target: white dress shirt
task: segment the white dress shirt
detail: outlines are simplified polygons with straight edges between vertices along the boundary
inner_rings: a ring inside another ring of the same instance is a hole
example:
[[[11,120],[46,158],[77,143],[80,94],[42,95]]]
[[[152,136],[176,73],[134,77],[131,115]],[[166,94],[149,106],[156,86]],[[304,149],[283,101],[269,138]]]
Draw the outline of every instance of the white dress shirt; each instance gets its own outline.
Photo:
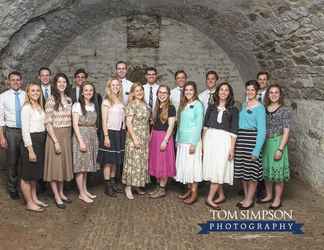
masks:
[[[21,113],[22,131],[22,136],[24,143],[25,147],[32,145],[32,142],[30,134],[32,133],[43,132],[45,131],[45,114],[44,110],[40,109],[35,109],[29,104],[27,104],[22,107]]]
[[[217,89],[213,89],[211,90],[208,89],[204,90],[204,91],[200,93],[198,97],[201,102],[203,103],[204,107],[204,114],[206,113],[208,106],[208,102],[210,95],[211,94],[215,93],[215,90]]]
[[[125,78],[123,79],[122,80],[123,96],[123,101],[124,105],[127,105],[128,101],[129,94],[131,89],[131,87],[133,84],[134,83],[130,81]]]
[[[79,102],[80,92],[80,87],[78,86],[76,86],[76,102]]]
[[[151,85],[147,83],[148,84],[143,85],[144,89],[144,98],[147,105],[149,105],[150,93],[150,87],[152,87],[153,99],[153,105],[152,109],[154,110],[155,105],[157,97],[157,91],[159,87],[159,85],[155,83],[152,85]]]
[[[179,107],[181,98],[181,93],[182,91],[180,87],[179,86],[171,90],[170,99],[171,99],[171,103],[175,106],[176,110],[177,111]]]
[[[16,94],[15,96],[16,91],[12,89],[9,89],[1,94],[0,97],[0,127],[7,126],[13,128],[17,127],[16,126],[16,109],[15,102]],[[21,106],[22,107],[25,101],[25,91],[24,91],[20,89],[17,91],[21,94],[19,94],[19,98]]]
[[[73,104],[72,107],[72,113],[77,113],[81,116],[83,115],[82,113],[81,104],[78,102],[77,102]],[[88,105],[85,105],[85,110],[88,112],[94,112],[95,110],[95,105],[92,103]]]
[[[48,84],[47,85],[41,84],[41,86],[44,98],[45,98],[45,93],[47,88],[48,96],[48,98],[51,94],[51,86],[52,85]]]

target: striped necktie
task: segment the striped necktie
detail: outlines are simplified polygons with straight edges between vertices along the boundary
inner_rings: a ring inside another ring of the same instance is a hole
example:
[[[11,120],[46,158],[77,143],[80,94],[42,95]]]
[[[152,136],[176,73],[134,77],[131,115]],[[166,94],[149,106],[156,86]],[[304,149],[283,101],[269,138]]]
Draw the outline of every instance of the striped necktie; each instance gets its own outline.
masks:
[[[153,107],[153,88],[151,85],[150,89],[149,102],[149,106],[151,109],[152,111]]]

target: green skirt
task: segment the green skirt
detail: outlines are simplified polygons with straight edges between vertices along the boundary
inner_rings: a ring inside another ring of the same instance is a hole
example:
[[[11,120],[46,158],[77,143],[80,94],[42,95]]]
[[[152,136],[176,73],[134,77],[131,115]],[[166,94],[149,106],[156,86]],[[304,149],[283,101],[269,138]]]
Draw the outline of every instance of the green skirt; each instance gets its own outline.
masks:
[[[282,135],[271,138],[268,138],[265,143],[263,150],[263,169],[264,179],[267,181],[275,182],[279,182],[288,181],[290,177],[289,163],[288,158],[288,149],[287,144],[285,147],[283,151],[282,156],[280,160],[274,160],[274,156],[280,145],[282,139]]]

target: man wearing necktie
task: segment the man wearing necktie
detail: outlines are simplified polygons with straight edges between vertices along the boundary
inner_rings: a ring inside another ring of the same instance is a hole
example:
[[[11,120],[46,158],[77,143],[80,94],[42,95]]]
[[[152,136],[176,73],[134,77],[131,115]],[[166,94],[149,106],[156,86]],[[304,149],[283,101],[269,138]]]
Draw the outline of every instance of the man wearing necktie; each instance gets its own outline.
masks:
[[[22,76],[19,72],[15,71],[8,74],[9,89],[0,95],[0,144],[1,148],[6,149],[7,162],[8,174],[8,184],[7,186],[9,194],[12,199],[19,199],[18,189],[17,191],[19,165],[21,164],[22,153],[21,148],[22,139],[21,126],[21,109],[25,99],[25,92],[21,88],[22,80]]]
[[[259,102],[263,104],[265,95],[268,85],[269,78],[270,76],[268,72],[264,71],[259,71],[257,75],[257,80],[259,84],[260,88],[258,92],[257,99]]]
[[[43,67],[39,69],[38,74],[38,78],[40,82],[43,96],[44,101],[44,105],[50,95],[51,95],[52,91],[52,86],[50,82],[51,72],[51,70],[50,69],[46,67]]]
[[[118,61],[116,64],[116,76],[118,80],[122,83],[123,91],[123,101],[124,105],[127,105],[128,101],[128,97],[130,92],[131,86],[134,84],[126,78],[128,67],[127,63],[124,61]]]
[[[200,93],[199,96],[199,100],[203,103],[204,107],[204,112],[206,113],[209,104],[214,104],[214,95],[216,88],[216,83],[219,78],[217,73],[216,72],[211,70],[206,73],[206,85],[207,89]]]
[[[159,86],[157,83],[157,79],[158,79],[157,75],[157,71],[155,68],[151,67],[149,68],[147,68],[145,72],[145,76],[147,83],[143,85],[144,89],[144,96],[146,104],[148,105],[151,110],[152,112],[155,106],[157,95],[157,91]]]

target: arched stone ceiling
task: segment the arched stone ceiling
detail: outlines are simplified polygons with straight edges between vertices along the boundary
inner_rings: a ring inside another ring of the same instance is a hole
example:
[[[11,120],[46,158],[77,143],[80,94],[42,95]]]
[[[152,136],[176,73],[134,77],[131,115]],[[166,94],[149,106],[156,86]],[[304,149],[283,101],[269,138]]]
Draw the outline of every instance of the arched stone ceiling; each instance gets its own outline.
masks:
[[[18,69],[24,72],[28,78],[34,75],[40,65],[48,65],[60,51],[64,47],[78,35],[93,25],[115,17],[136,14],[162,15],[193,25],[218,43],[237,66],[243,79],[246,80],[254,77],[257,70],[264,68],[274,72],[278,79],[282,78],[287,79],[286,74],[290,73],[299,76],[298,78],[307,80],[309,94],[297,90],[290,93],[291,97],[299,97],[323,99],[323,88],[315,94],[310,90],[315,86],[317,78],[324,77],[324,57],[317,52],[323,51],[324,28],[323,1],[301,1],[293,0],[289,1],[241,0],[232,1],[222,0],[205,0],[199,1],[181,0],[166,0],[162,1],[152,0],[112,0],[78,1],[56,0],[45,3],[39,1],[11,1],[2,16],[1,29],[7,31],[1,33],[1,61],[4,74],[13,69]],[[296,79],[292,79],[288,84],[296,84]]]

